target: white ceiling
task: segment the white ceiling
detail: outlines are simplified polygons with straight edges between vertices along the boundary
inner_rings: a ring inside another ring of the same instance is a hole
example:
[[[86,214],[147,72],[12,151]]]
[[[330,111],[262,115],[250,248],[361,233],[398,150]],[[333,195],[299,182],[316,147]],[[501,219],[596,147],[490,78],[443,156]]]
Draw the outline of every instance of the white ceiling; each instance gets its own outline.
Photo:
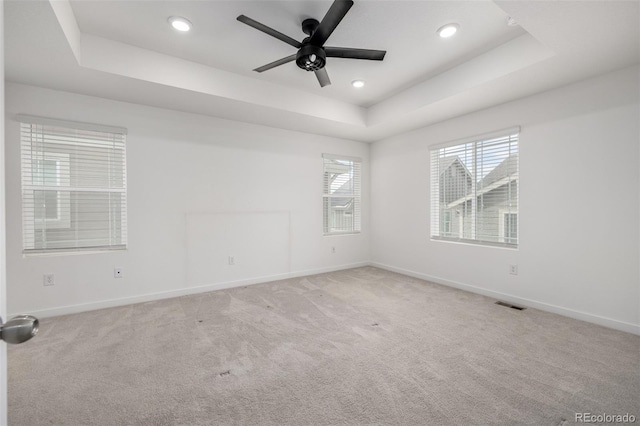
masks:
[[[5,76],[12,81],[120,100],[309,132],[372,142],[381,138],[640,62],[639,1],[572,1],[357,1],[326,45],[388,50],[383,62],[329,58],[327,68],[333,85],[320,89],[315,76],[289,63],[260,74],[251,69],[295,53],[295,48],[235,20],[240,13],[246,15],[296,39],[302,40],[301,20],[311,17],[321,20],[332,1],[92,1],[5,1]],[[167,23],[168,16],[186,16],[194,25],[193,31],[185,34],[175,32]],[[450,21],[460,24],[460,32],[450,39],[439,39],[435,30]],[[363,89],[354,89],[349,82],[362,78],[367,84]],[[514,27],[505,24],[510,15],[521,25]]]
[[[295,48],[237,21],[235,17],[244,14],[300,41],[306,36],[301,29],[301,22],[309,16],[320,21],[333,1],[281,1],[277,2],[233,1],[205,2],[201,1],[161,2],[137,1],[118,2],[108,1],[72,1],[72,8],[81,31],[250,77],[296,88],[358,105],[367,105],[388,97],[396,90],[407,87],[438,70],[450,68],[452,64],[470,59],[525,32],[519,27],[508,27],[506,14],[492,2],[463,2],[451,4],[443,2],[356,2],[327,42],[328,46],[335,46],[387,50],[388,54],[383,62],[340,59],[329,59],[327,67],[332,82],[331,86],[321,88],[313,74],[299,69],[293,62],[263,73],[255,73],[252,69],[295,53]],[[193,31],[183,34],[176,33],[167,23],[167,16],[187,17],[194,24]],[[462,29],[455,39],[440,39],[435,30],[452,21],[460,24]],[[356,79],[366,80],[366,90],[356,90],[349,84]]]

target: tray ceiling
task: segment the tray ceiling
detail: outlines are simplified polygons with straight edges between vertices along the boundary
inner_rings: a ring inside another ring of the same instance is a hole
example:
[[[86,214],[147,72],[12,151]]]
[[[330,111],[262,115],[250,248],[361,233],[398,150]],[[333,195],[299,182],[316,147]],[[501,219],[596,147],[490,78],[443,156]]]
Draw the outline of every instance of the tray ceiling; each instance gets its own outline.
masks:
[[[300,41],[304,36],[299,25],[304,18],[322,19],[332,1],[39,1],[5,1],[6,78],[13,81],[126,101],[314,133],[371,141],[639,62],[638,2],[520,2],[357,1],[329,39],[327,45],[388,50],[384,62],[329,58],[327,68],[332,84],[321,89],[314,76],[290,63],[260,74],[251,69],[295,53],[294,48],[235,20],[242,13]],[[190,19],[194,28],[188,33],[178,33],[169,26],[166,18],[177,15]],[[459,33],[448,39],[439,38],[435,30],[452,21],[460,25]],[[365,88],[355,89],[350,83],[357,78],[366,82]],[[506,25],[511,16],[519,25]],[[606,26],[615,25],[614,33]]]

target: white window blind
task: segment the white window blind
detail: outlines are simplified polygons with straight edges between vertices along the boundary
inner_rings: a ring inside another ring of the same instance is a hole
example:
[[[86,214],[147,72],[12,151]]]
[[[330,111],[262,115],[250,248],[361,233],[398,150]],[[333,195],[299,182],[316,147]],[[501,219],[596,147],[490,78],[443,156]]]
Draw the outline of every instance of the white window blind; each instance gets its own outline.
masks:
[[[334,234],[356,233],[361,231],[361,159],[357,158],[323,154],[323,226],[325,235]]]
[[[518,138],[519,128],[502,132],[499,136],[493,135],[468,142],[457,143],[431,150],[431,238],[436,239],[514,247],[518,246],[518,233],[519,161]]]
[[[21,122],[22,215],[23,223],[23,248],[25,253],[95,249],[121,249],[126,247],[127,239],[126,204],[126,166],[125,147],[126,129],[80,123],[65,122],[43,118],[19,115],[17,119]]]

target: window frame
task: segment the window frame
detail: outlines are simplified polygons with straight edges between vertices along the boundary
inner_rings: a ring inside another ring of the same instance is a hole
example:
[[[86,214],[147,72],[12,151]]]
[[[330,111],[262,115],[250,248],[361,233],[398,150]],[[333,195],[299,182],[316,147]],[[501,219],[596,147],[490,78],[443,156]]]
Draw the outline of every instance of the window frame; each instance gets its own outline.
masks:
[[[430,160],[430,216],[429,235],[431,241],[450,242],[491,247],[497,247],[517,250],[520,243],[520,229],[518,209],[520,194],[519,174],[520,126],[497,131],[468,138],[460,139],[432,146],[429,148]],[[516,181],[515,208],[505,207],[498,209],[497,226],[497,235],[492,236],[498,241],[490,241],[478,238],[478,221],[479,211],[478,204],[483,200],[485,193],[490,191],[482,192],[485,188],[477,190],[478,182],[500,165],[499,163],[479,180],[480,174],[475,166],[482,163],[478,154],[478,145],[492,141],[498,139],[507,139],[505,143],[514,144],[515,150],[502,161],[508,160],[514,153],[516,157],[516,172],[508,175],[509,179],[507,183],[511,192],[511,182]],[[473,238],[464,238],[465,223],[461,214],[460,218],[460,228],[464,231],[456,237],[447,235],[443,227],[444,213],[454,206],[449,206],[443,210],[440,201],[440,177],[445,169],[440,169],[441,150],[448,148],[454,148],[463,145],[472,145],[473,173],[469,172],[472,176],[471,189],[466,189],[467,193],[463,198],[461,205],[471,204],[470,213],[470,218],[466,223]],[[517,228],[515,242],[506,242],[504,232],[504,213],[511,213],[516,214]]]
[[[350,235],[361,233],[362,227],[362,213],[361,209],[362,195],[362,159],[358,157],[328,154],[322,154],[323,162],[323,180],[322,199],[323,221],[323,236]],[[351,167],[352,179],[353,179],[352,192],[343,194],[333,194],[329,193],[328,183],[325,176],[327,172],[326,168],[328,160],[352,163]],[[350,216],[352,230],[331,230],[330,222],[331,218],[327,217],[328,213],[334,211],[330,208],[327,208],[327,203],[331,204],[331,199],[338,199],[351,200],[345,206],[351,205],[352,209],[349,212],[349,207],[345,207],[345,216]]]
[[[127,250],[127,187],[126,164],[126,139],[127,129],[119,127],[76,122],[19,114],[14,117],[20,126],[20,150],[21,162],[22,253],[26,256],[57,254],[74,254],[120,250]],[[120,194],[114,211],[110,194],[107,207],[99,211],[107,216],[106,226],[101,228],[109,237],[86,237],[78,238],[78,230],[71,220],[72,210],[78,207],[71,204],[73,198],[85,194],[92,193]],[[99,184],[89,185],[74,180],[82,177],[75,172],[87,166],[87,159],[71,158],[71,152],[88,148],[105,151],[103,158],[107,165],[104,177],[108,183],[106,187]],[[57,191],[58,218],[38,217],[36,206],[37,191]],[[64,239],[53,247],[39,246],[36,235],[50,231],[76,233],[75,239]],[[56,161],[55,183],[47,182],[47,175],[37,176],[36,161]],[[85,243],[103,238],[106,244],[89,245]],[[62,144],[69,147],[70,153],[56,152]],[[117,168],[112,168],[114,164],[118,164]],[[36,175],[41,182],[35,180]]]

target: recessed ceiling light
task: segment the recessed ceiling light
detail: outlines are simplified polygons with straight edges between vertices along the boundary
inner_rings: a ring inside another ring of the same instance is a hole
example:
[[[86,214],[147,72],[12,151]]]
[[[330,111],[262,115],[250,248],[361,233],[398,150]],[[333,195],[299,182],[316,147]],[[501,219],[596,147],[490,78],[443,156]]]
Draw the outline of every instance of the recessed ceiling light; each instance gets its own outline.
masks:
[[[351,82],[352,86],[356,88],[360,88],[364,86],[365,84],[365,82],[361,80],[355,80]]]
[[[459,25],[454,23],[452,23],[443,26],[437,30],[437,32],[441,38],[446,38],[450,37],[456,33],[459,27]]]
[[[173,16],[175,17],[170,17],[168,20],[172,27],[177,30],[182,32],[186,32],[190,30],[192,26],[191,22],[186,19],[182,17]]]

